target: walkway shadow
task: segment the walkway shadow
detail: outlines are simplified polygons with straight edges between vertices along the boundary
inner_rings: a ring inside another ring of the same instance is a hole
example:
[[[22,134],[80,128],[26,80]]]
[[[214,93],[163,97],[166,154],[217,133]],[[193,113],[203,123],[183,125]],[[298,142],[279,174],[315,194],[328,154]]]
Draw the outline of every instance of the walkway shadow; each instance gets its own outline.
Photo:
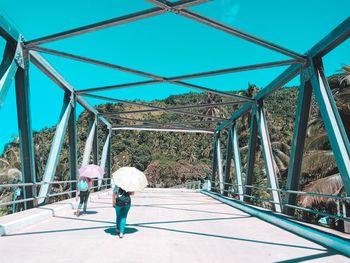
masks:
[[[87,211],[83,213],[88,215],[92,214],[96,214],[99,212],[95,211]]]
[[[104,232],[111,235],[116,236],[116,227],[112,227],[105,229]],[[132,234],[138,231],[139,230],[133,227],[126,227],[125,230],[125,234]]]

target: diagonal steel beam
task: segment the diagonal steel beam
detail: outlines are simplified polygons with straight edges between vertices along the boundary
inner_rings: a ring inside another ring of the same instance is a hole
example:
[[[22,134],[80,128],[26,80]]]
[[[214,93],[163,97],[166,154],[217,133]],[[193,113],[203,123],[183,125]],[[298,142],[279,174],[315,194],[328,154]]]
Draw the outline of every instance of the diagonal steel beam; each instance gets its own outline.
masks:
[[[291,57],[301,62],[305,62],[306,60],[305,56],[291,50],[285,48],[281,46],[249,34],[227,25],[189,10],[171,6],[169,4],[167,1],[155,0],[146,0],[152,3],[165,10],[169,10],[170,11],[188,18],[202,23],[220,30],[248,41],[253,43],[264,47],[278,52]]]
[[[130,83],[108,86],[82,90],[78,91],[78,94],[83,94],[89,92],[101,91],[105,90],[121,88],[144,85],[155,84],[163,82],[167,82],[173,84],[187,87],[188,88],[204,91],[226,97],[232,98],[236,98],[248,101],[252,101],[252,99],[239,95],[227,93],[213,89],[208,88],[180,81],[169,79],[164,77],[149,73],[125,67],[113,64],[92,59],[63,52],[55,50],[45,48],[37,47],[32,47],[31,50],[35,50],[41,52],[68,58],[84,62],[101,66],[134,74],[154,79],[155,80],[150,80]]]
[[[122,71],[139,75],[145,77],[161,80],[163,78],[153,74],[152,74],[137,70],[117,65],[110,63],[97,60],[77,55],[52,49],[40,47],[41,46],[33,46],[28,49],[33,50],[40,52],[70,59],[87,63],[104,67]]]
[[[49,184],[54,178],[59,160],[62,147],[70,114],[72,108],[71,101],[64,100],[63,109],[63,113],[59,122],[56,128],[55,134],[53,140],[44,173],[42,182],[44,182],[40,189],[38,203],[42,204],[45,200],[50,191],[50,186]]]
[[[162,14],[168,11],[158,7],[149,9],[145,10],[115,18],[100,22],[85,26],[69,30],[51,35],[39,38],[26,42],[26,46],[31,46],[55,41],[82,34],[95,31],[122,24],[135,21],[146,18]],[[190,1],[179,1],[174,3],[174,7],[181,7],[182,5],[187,6],[191,5],[200,4],[206,1],[200,0],[192,0]]]
[[[179,82],[180,80],[187,79],[212,76],[216,75],[232,73],[246,71],[251,70],[268,68],[300,63],[295,60],[286,60],[250,65],[230,68],[185,75],[172,77],[168,78],[161,76],[117,65],[81,56],[76,55],[69,53],[37,46],[34,46],[29,49],[49,54],[67,58],[79,61],[101,66],[126,72],[136,74],[141,76],[151,78],[155,80],[149,80],[137,82],[101,87],[79,90],[78,93],[81,94],[98,91],[113,89],[124,88],[136,86],[146,85],[159,83],[164,82],[168,82],[196,89],[205,90],[209,92],[217,92],[217,91],[210,89],[183,82]],[[248,100],[250,99],[243,96],[240,96],[243,99]]]
[[[210,71],[197,73],[178,76],[167,78],[167,80],[176,81],[180,80],[196,78],[203,77],[215,76],[216,75],[233,73],[246,71],[253,70],[269,68],[274,67],[278,67],[292,64],[301,63],[295,60],[282,60],[280,61],[271,62],[256,64],[243,66],[235,67],[224,69]]]
[[[168,110],[170,109],[154,106],[148,105],[130,101],[121,100],[113,98],[106,97],[95,95],[89,94],[85,94],[81,96],[84,96],[102,100],[115,102],[138,106],[143,107],[147,107],[153,109],[158,109],[164,111],[169,111],[177,113],[189,115],[203,118],[207,118],[214,119],[222,121],[224,121],[227,119],[218,117],[195,113],[178,110]]]
[[[195,108],[206,108],[211,107],[222,106],[235,105],[241,103],[246,103],[242,101],[234,101],[232,102],[226,102],[207,104],[187,105],[184,106],[174,107],[165,108],[165,109],[170,110],[192,109]],[[130,114],[145,113],[161,111],[165,111],[162,109],[145,109],[143,110],[138,110],[126,111],[103,113],[102,114],[107,117],[112,116],[124,114]]]
[[[243,71],[255,69],[258,69],[300,63],[295,60],[288,60],[273,62],[238,67],[219,70],[186,75],[167,78],[149,73],[113,64],[92,59],[68,53],[46,48],[38,47],[34,46],[29,49],[49,54],[55,55],[89,63],[102,66],[127,72],[136,74],[145,77],[153,78],[155,80],[150,80],[116,85],[101,87],[86,89],[77,91],[78,94],[82,94],[90,92],[100,91],[112,89],[132,87],[133,86],[139,86],[143,85],[156,84],[162,82],[168,82],[188,87],[222,95],[227,95],[227,93],[223,93],[219,91],[214,90],[196,85],[179,81],[179,80],[199,77],[210,76],[220,74],[224,74]],[[252,100],[243,96],[233,95],[236,97],[247,100]],[[292,67],[292,70],[298,69],[301,66],[299,65]],[[233,96],[232,93],[228,95]]]
[[[164,123],[153,121],[154,120],[137,119],[122,117],[110,117],[107,119],[112,120],[117,120],[132,121],[145,123],[157,125],[165,125],[163,126],[172,125],[184,125],[185,128],[186,126],[187,125],[192,124],[196,124],[213,123],[218,123],[218,121],[212,120],[206,120],[194,121],[180,122],[176,122]]]
[[[10,85],[15,76],[18,66],[16,62],[15,56],[16,52],[11,45],[7,42],[4,52],[3,59],[0,65],[0,109],[1,109],[7,94],[10,87]]]
[[[312,93],[312,88],[310,82],[306,80],[305,75],[307,75],[307,72],[303,71],[298,95],[296,116],[291,148],[290,158],[288,168],[288,173],[286,186],[286,190],[298,191],[299,189],[301,170],[305,142],[307,131],[308,122],[311,105]],[[297,195],[295,194],[287,193],[285,199],[285,203],[289,205],[296,205],[297,201]],[[284,212],[290,215],[294,215],[294,210],[290,207],[284,206]]]
[[[30,51],[30,58],[31,62],[35,65],[47,76],[66,92],[73,93],[77,94],[76,93],[76,91],[72,85],[68,82],[39,54],[35,51]],[[79,96],[77,96],[77,101],[87,110],[95,114],[98,114],[98,111],[93,107],[87,103],[84,99]],[[102,117],[101,116],[101,120],[105,123],[106,126],[110,127],[110,125],[107,120]]]
[[[272,150],[270,138],[267,125],[266,116],[263,105],[263,101],[261,101],[258,106],[256,115],[258,128],[258,134],[259,132],[262,147],[262,151],[264,159],[266,172],[267,176],[269,180],[270,186],[272,188],[271,193],[273,199],[276,212],[282,212],[280,192],[278,192],[279,188],[278,179],[276,171],[276,168],[274,164],[274,158]]]
[[[307,52],[310,56],[314,57],[316,56],[321,57],[325,55],[339,45],[345,41],[349,38],[350,38],[350,17],[346,19],[333,30],[326,36],[316,44]]]
[[[112,130],[124,130],[147,131],[155,131],[172,132],[191,133],[204,133],[211,134],[215,133],[211,130],[197,129],[187,129],[174,127],[172,128],[165,128],[149,127],[145,127],[139,126],[141,127],[127,126],[124,126],[120,127],[113,127]]]
[[[350,196],[350,143],[336,104],[331,90],[324,72],[323,64],[321,59],[315,59],[310,64],[310,80],[325,127],[333,152],[347,196]]]

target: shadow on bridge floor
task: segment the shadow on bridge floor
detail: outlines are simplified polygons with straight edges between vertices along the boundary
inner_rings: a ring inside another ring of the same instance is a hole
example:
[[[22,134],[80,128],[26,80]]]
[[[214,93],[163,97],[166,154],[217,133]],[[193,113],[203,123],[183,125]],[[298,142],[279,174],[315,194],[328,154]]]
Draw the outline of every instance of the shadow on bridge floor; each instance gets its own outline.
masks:
[[[329,252],[318,254],[306,256],[292,259],[282,261],[278,261],[274,263],[294,263],[303,262],[311,260],[318,259],[330,256],[337,254],[338,253],[334,251],[334,252],[329,251]]]
[[[131,224],[127,224],[126,233],[134,233],[140,230],[136,228],[145,228],[157,230],[175,232],[184,234],[189,235],[196,235],[209,237],[214,238],[233,240],[245,242],[249,242],[267,245],[279,246],[286,247],[321,251],[327,253],[319,254],[324,256],[337,254],[325,248],[323,249],[305,246],[287,244],[283,243],[271,242],[252,239],[241,238],[232,236],[216,235],[217,234],[196,232],[163,227],[159,226],[153,226],[151,225],[171,224],[175,224],[192,222],[209,221],[229,220],[249,218],[252,216],[238,216],[236,217],[212,218],[206,218],[183,220],[164,221],[148,222],[144,222]],[[8,235],[9,236],[37,235],[40,234],[48,234],[60,232],[81,231],[91,230],[96,229],[104,229],[103,231],[108,234],[112,235],[116,235],[115,231],[115,227],[111,227],[116,223],[113,221],[108,221],[89,219],[88,218],[74,217],[56,216],[56,218],[71,220],[75,220],[91,222],[109,224],[102,226],[90,227],[63,229],[52,230],[32,232],[20,233]],[[288,262],[295,262],[293,261],[285,261]],[[301,261],[294,261],[299,263]]]
[[[117,236],[116,231],[116,227],[112,227],[105,229],[104,232],[111,235],[116,236]],[[132,227],[126,227],[124,233],[127,234],[132,234],[140,230],[137,229]]]

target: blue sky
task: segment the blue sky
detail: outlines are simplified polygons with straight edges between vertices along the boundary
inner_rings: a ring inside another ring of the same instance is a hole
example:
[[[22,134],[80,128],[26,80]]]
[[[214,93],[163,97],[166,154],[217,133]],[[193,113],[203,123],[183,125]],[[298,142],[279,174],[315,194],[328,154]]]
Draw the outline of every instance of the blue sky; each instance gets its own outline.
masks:
[[[168,77],[185,74],[272,61],[290,59],[285,56],[250,43],[204,25],[174,14],[166,14],[135,22],[46,44],[42,46],[117,64]],[[311,0],[279,1],[217,0],[191,8],[194,11],[300,53],[304,53],[342,21],[348,17],[350,8],[350,0]],[[15,23],[28,40],[138,11],[152,7],[150,3],[140,0],[117,1],[113,0],[101,0],[97,1],[79,0],[71,1],[65,0],[49,2],[43,0],[29,1],[0,0],[0,13]],[[139,76],[43,54],[46,59],[77,89],[81,89],[137,81],[147,79]],[[38,70],[32,64],[30,68],[31,110],[33,131],[56,125],[60,113],[63,91]],[[254,83],[260,87],[264,87],[286,67],[277,68],[189,80],[188,82],[224,91],[245,89],[248,82]],[[98,95],[109,96],[122,99],[140,99],[148,101],[165,98],[170,95],[183,93],[191,90],[167,84],[155,85],[122,90],[100,92]],[[18,134],[14,90],[12,85],[0,114],[1,125],[0,132],[0,153],[7,142]],[[349,40],[325,57],[324,62],[327,75],[336,73],[343,64],[350,64],[350,45]],[[0,53],[3,49],[5,42],[0,38]],[[103,102],[87,99],[92,105]],[[298,78],[288,84],[297,86]]]

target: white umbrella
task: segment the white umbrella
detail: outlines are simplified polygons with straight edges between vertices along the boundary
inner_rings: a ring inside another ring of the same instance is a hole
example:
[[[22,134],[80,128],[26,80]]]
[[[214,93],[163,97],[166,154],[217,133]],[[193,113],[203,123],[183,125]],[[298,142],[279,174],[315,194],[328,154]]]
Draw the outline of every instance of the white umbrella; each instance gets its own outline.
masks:
[[[113,175],[113,179],[114,183],[126,191],[130,192],[139,191],[143,190],[148,184],[148,182],[144,173],[133,167],[123,167],[114,172]]]

